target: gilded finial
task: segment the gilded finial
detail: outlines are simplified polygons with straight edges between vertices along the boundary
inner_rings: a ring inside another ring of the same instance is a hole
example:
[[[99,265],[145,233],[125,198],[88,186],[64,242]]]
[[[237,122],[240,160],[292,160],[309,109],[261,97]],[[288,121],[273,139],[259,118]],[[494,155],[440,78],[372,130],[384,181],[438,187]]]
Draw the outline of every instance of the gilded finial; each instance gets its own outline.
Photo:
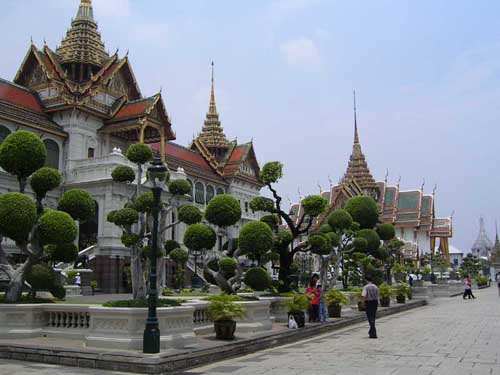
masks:
[[[319,189],[320,195],[321,195],[323,191],[321,186],[318,180],[317,182],[317,186]]]
[[[30,37],[31,45],[34,45],[33,37],[31,35]]]
[[[437,186],[437,184],[435,184],[433,188],[432,195],[434,196],[436,192]]]
[[[401,180],[401,176],[400,174],[397,182],[397,186],[399,189],[399,187]]]
[[[386,169],[386,172],[384,180],[384,181],[386,185],[388,181],[389,171],[390,170]]]
[[[356,102],[356,95],[355,90],[353,90],[353,94],[354,110],[354,125],[355,129],[354,136],[354,143],[359,143],[358,131],[357,126],[357,121]]]
[[[330,189],[331,190],[333,186],[333,182],[330,175],[328,175],[328,178]]]
[[[421,189],[419,189],[423,192],[425,184],[425,178],[423,178],[423,181],[421,185]]]

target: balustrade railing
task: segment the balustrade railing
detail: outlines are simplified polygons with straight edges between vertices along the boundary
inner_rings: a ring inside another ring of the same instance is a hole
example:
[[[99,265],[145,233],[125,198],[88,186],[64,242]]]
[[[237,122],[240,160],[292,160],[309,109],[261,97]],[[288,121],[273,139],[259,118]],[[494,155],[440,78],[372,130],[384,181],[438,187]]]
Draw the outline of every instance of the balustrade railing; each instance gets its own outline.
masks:
[[[47,326],[54,328],[61,328],[88,329],[90,326],[90,313],[83,311],[48,311],[48,322]]]

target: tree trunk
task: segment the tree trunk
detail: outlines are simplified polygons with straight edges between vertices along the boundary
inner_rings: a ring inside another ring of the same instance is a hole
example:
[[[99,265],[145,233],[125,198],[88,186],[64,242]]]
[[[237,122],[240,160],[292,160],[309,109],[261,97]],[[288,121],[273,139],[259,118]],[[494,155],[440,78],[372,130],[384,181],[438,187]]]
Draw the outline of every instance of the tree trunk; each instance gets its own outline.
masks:
[[[143,268],[142,261],[140,257],[139,249],[135,245],[132,249],[131,264],[131,278],[133,297],[134,300],[141,299],[145,299],[147,295]]]
[[[320,280],[321,284],[324,289],[327,289],[328,285],[328,280],[327,276],[328,272],[328,268],[330,261],[330,256],[321,256],[320,254]]]
[[[10,276],[10,280],[6,290],[4,300],[9,303],[21,301],[20,300],[22,296],[22,291],[24,284],[27,270],[28,270],[32,263],[31,259],[29,257],[23,264],[13,271]]]
[[[280,253],[280,266],[278,278],[279,282],[278,288],[280,292],[291,292],[290,268],[292,264],[293,260],[293,256],[289,252],[287,248],[286,250]]]

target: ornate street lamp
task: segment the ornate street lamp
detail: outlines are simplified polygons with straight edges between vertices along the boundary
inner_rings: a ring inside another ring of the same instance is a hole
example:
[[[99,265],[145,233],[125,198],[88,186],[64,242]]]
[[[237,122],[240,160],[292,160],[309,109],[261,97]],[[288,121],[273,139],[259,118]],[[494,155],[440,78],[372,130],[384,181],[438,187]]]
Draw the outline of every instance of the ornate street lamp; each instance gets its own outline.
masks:
[[[158,298],[157,283],[157,262],[158,246],[159,214],[162,189],[158,184],[161,180],[164,180],[167,170],[160,158],[156,157],[148,169],[148,175],[153,184],[153,203],[152,212],[153,218],[152,239],[151,266],[149,284],[148,307],[148,315],[144,332],[143,341],[143,352],[152,354],[159,353],[160,349],[160,335],[159,324],[156,311]]]

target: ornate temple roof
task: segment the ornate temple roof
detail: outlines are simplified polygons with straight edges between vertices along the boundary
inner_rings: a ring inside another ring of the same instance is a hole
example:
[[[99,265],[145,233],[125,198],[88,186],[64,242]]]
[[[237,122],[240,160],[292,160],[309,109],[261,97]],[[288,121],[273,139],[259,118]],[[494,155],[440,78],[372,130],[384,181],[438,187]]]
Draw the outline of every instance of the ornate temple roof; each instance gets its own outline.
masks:
[[[201,132],[198,136],[197,139],[201,141],[206,147],[212,151],[216,149],[223,151],[227,151],[229,144],[226,136],[223,130],[216,107],[214,90],[213,61],[212,64],[212,70],[211,91],[208,111]]]
[[[493,247],[493,243],[489,238],[486,232],[484,221],[482,217],[479,220],[479,233],[471,249],[474,255],[487,256]]]
[[[56,50],[61,59],[60,63],[79,63],[90,64],[101,68],[109,58],[109,54],[105,50],[100,34],[97,29],[97,24],[94,19],[91,0],[81,0],[76,18],[71,21],[71,26],[61,44]]]
[[[357,125],[356,106],[354,101],[354,139],[352,151],[347,169],[341,182],[352,180],[355,180],[363,190],[375,190],[378,188],[375,180],[371,174],[360,144]]]

